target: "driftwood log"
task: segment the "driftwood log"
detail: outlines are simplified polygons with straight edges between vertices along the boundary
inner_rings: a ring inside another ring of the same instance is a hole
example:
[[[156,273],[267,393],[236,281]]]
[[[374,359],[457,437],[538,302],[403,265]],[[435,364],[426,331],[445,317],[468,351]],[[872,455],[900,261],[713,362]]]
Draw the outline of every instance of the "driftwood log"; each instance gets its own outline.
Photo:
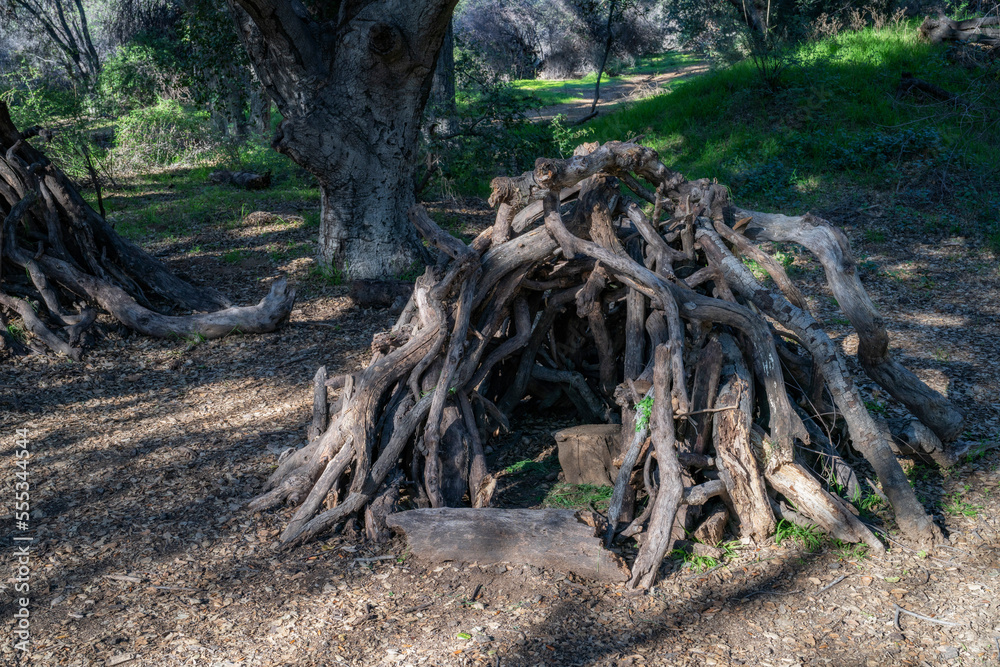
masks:
[[[484,441],[520,409],[574,409],[583,419],[621,425],[614,465],[618,467],[605,538],[634,536],[641,545],[629,577],[630,586],[649,588],[677,532],[676,521],[693,530],[701,506],[712,522],[702,534],[718,535],[722,503],[744,537],[760,541],[774,533],[777,512],[818,525],[828,534],[883,550],[882,544],[833,490],[837,486],[887,496],[903,536],[927,548],[941,533],[914,496],[883,430],[868,412],[843,358],[784,269],[757,244],[766,241],[798,243],[819,258],[837,302],[859,333],[859,363],[873,379],[906,406],[946,450],[963,427],[962,413],[892,358],[883,321],[859,281],[847,239],[841,231],[814,215],[792,217],[743,210],[730,203],[726,188],[708,180],[690,181],[661,164],[655,151],[632,142],[582,145],[570,160],[539,159],[532,173],[494,180],[491,202],[497,209],[496,223],[467,245],[440,230],[419,205],[410,211],[410,220],[440,256],[418,281],[393,330],[374,336],[370,365],[341,383],[339,410],[319,437],[281,461],[252,507],[262,509],[286,503],[299,507],[279,539],[287,545],[310,539],[365,511],[396,480],[404,480],[403,507],[488,507],[495,484],[484,455]],[[877,482],[868,481],[847,463],[851,451],[861,452],[875,471]],[[740,259],[755,259],[774,279],[761,283]],[[531,513],[520,515],[521,540],[530,540]],[[590,456],[601,476],[607,474],[607,455]],[[457,515],[474,525],[483,510],[469,509]],[[403,513],[408,526],[426,514]]]
[[[993,47],[1000,46],[1000,16],[993,15],[958,21],[950,19],[942,15],[937,17],[927,17],[918,29],[920,35],[932,43],[949,42],[977,43]]]
[[[574,574],[591,579],[616,582],[628,580],[630,572],[621,558],[603,548],[598,533],[599,520],[590,513],[556,509],[539,510],[505,509],[438,508],[409,510],[388,516],[388,526],[405,534],[411,551],[418,557],[431,562],[450,561],[485,564],[499,563],[526,564]]]
[[[82,355],[81,340],[96,318],[95,305],[128,327],[147,336],[217,338],[234,333],[259,333],[272,331],[289,315],[295,296],[283,278],[274,282],[269,293],[257,306],[235,307],[214,289],[196,287],[172,274],[166,266],[115,232],[107,222],[85,202],[66,175],[29,144],[40,128],[19,132],[11,120],[7,106],[0,101],[0,323],[0,354],[6,349],[12,353],[47,352],[77,359]],[[17,329],[4,313],[20,318],[31,337],[12,335]],[[193,314],[177,315],[174,310],[199,311]]]

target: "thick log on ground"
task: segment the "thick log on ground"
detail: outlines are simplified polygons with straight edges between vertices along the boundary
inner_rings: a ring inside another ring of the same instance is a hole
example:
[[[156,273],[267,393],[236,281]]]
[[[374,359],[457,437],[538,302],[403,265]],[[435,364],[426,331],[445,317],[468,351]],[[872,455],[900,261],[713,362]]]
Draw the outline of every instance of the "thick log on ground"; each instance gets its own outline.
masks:
[[[979,43],[995,47],[1000,45],[1000,17],[994,15],[958,21],[943,16],[926,18],[918,29],[921,36],[933,43],[951,41],[971,43]]]
[[[218,170],[209,175],[210,182],[217,184],[230,184],[243,189],[250,190],[261,190],[270,187],[271,183],[271,172],[269,171],[263,174],[253,172],[241,171]]]
[[[616,582],[628,580],[629,571],[624,562],[615,554],[603,548],[592,518],[581,518],[580,513],[573,510],[548,509],[544,510],[440,508],[411,510],[390,515],[387,520],[388,527],[406,535],[409,549],[416,557],[433,562],[449,561],[480,564],[507,563],[518,565],[527,564],[573,574],[591,579]]]
[[[164,338],[217,338],[236,333],[272,332],[289,316],[295,296],[283,278],[272,282],[270,293],[256,306],[236,307],[214,289],[196,287],[174,276],[164,265],[115,232],[105,220],[86,203],[67,177],[29,143],[39,128],[18,132],[4,103],[0,104],[0,309],[20,317],[38,344],[19,348],[9,344],[0,347],[20,352],[46,350],[78,360],[83,352],[80,343],[88,327],[95,321],[98,307],[129,328],[145,335]],[[178,310],[201,311],[186,315],[178,314]],[[37,308],[23,297],[37,301]]]
[[[810,312],[798,287],[758,243],[766,240],[797,243],[820,259],[832,292],[860,335],[859,357],[865,371],[910,410],[936,440],[922,439],[921,451],[943,453],[933,459],[947,465],[964,418],[956,408],[893,358],[885,325],[860,282],[845,235],[813,214],[795,217],[739,209],[730,202],[727,188],[707,180],[689,181],[661,163],[654,150],[630,142],[582,145],[569,160],[539,159],[533,172],[494,181],[495,224],[466,245],[441,230],[419,206],[408,217],[439,256],[420,279],[393,329],[374,337],[370,366],[344,383],[337,400],[342,408],[323,434],[281,463],[252,507],[262,509],[284,502],[300,506],[280,539],[285,546],[302,542],[360,513],[376,518],[391,487],[403,486],[402,506],[430,508],[469,523],[469,539],[478,539],[496,483],[485,453],[485,441],[520,411],[567,411],[608,425],[584,427],[599,434],[580,438],[572,428],[557,435],[567,476],[577,481],[614,482],[603,536],[606,544],[631,537],[640,541],[640,551],[627,577],[632,587],[648,588],[656,581],[664,555],[703,513],[723,503],[728,511],[711,515],[702,533],[716,540],[727,515],[737,520],[740,534],[762,541],[775,531],[776,515],[819,524],[830,536],[867,543],[875,553],[883,547],[833,490],[844,486],[858,494],[862,485],[848,461],[859,451],[873,467],[904,538],[927,549],[941,536],[911,489],[883,429],[870,415],[839,351]],[[407,515],[408,532],[422,530],[466,560],[480,545],[456,547],[452,536],[438,531],[438,514],[422,510]],[[547,549],[543,533],[515,522],[503,523],[504,539],[518,550]],[[758,282],[738,257],[752,257],[772,275],[773,285]],[[464,503],[484,510],[443,509]]]

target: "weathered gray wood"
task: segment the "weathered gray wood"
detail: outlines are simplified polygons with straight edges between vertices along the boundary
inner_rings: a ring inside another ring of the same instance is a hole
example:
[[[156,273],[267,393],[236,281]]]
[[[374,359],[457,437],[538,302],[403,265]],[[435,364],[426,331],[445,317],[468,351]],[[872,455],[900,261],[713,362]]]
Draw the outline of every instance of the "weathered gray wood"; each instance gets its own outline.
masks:
[[[721,346],[714,338],[701,350],[695,369],[691,401],[692,414],[686,417],[687,424],[683,452],[699,455],[703,454],[711,438],[712,413],[703,411],[711,410],[715,403],[723,361]]]
[[[517,565],[527,564],[573,574],[590,579],[615,582],[628,580],[629,570],[618,556],[602,547],[594,527],[580,519],[574,510],[547,509],[543,510],[501,509],[438,508],[411,510],[390,515],[387,521],[388,526],[406,535],[410,551],[420,559],[432,562],[449,561],[484,564],[505,562]]]
[[[766,289],[755,280],[749,270],[727,250],[718,235],[706,225],[698,231],[702,246],[714,263],[721,267],[727,278],[739,292],[752,301],[763,311],[794,332],[810,352],[835,402],[847,421],[853,444],[874,467],[895,512],[897,520],[911,540],[928,546],[941,539],[940,532],[917,499],[889,446],[884,434],[875,424],[850,376],[837,348],[809,313],[795,307],[782,295]],[[857,283],[858,292],[850,292],[854,303],[867,302],[867,296]],[[738,243],[746,243],[734,232],[722,232]],[[829,224],[805,229],[830,230]],[[946,408],[951,405],[933,391],[943,401],[937,407]],[[781,223],[789,229],[793,225],[786,220]],[[914,380],[930,392],[916,377],[910,374]],[[887,363],[905,371],[900,365],[887,361]],[[855,310],[841,302],[841,306],[851,311]],[[849,279],[841,274],[840,281]],[[718,224],[716,229],[723,229],[724,225]],[[852,270],[850,278],[857,280]],[[935,411],[940,416],[945,412]]]
[[[705,518],[696,530],[694,534],[695,539],[705,544],[715,546],[722,542],[728,517],[728,512],[724,506],[718,506],[710,513]]]
[[[867,544],[874,554],[884,553],[884,546],[873,533],[838,500],[822,489],[818,481],[796,463],[790,463],[768,473],[766,478],[773,488],[791,501],[799,514],[807,517],[826,533],[836,538],[847,542]]]
[[[954,440],[964,428],[964,415],[942,395],[928,387],[910,371],[892,358],[884,322],[860,282],[848,241],[843,232],[822,219],[808,214],[798,217],[761,213],[734,208],[733,215],[739,218],[752,218],[744,232],[748,239],[798,243],[812,252],[824,267],[827,281],[841,309],[857,331],[859,339],[858,358],[867,374],[934,431],[944,441]]]
[[[654,396],[651,417],[652,440],[655,448],[660,475],[660,484],[655,498],[647,532],[634,562],[629,587],[633,588],[640,587],[647,590],[656,582],[660,565],[671,543],[671,530],[683,496],[682,471],[676,457],[676,444],[673,415],[671,404],[671,369],[672,353],[669,344],[658,346],[655,351]]]
[[[1000,17],[993,15],[958,21],[943,16],[933,17],[927,17],[918,29],[920,35],[934,43],[946,41],[972,42],[995,46],[1000,46]]]
[[[313,387],[314,391],[313,402],[312,420],[307,433],[308,440],[311,441],[326,431],[328,416],[327,371],[326,366],[319,366],[313,379]]]
[[[613,485],[618,470],[612,463],[621,446],[622,426],[615,424],[588,424],[560,430],[552,433],[557,444],[559,461],[567,483],[606,486]]]
[[[391,536],[391,532],[387,522],[388,517],[397,511],[400,497],[400,484],[402,480],[402,473],[397,473],[386,485],[382,492],[366,507],[364,515],[365,521],[365,532],[368,539],[376,543],[386,542]]]
[[[738,346],[733,338],[727,334],[721,334],[719,340],[725,361],[722,373],[724,380],[715,403],[717,409],[732,408],[714,413],[713,437],[717,454],[716,461],[720,477],[725,484],[739,523],[739,535],[761,542],[773,535],[775,524],[758,462],[751,447],[751,430],[750,417],[753,404],[753,383]]]

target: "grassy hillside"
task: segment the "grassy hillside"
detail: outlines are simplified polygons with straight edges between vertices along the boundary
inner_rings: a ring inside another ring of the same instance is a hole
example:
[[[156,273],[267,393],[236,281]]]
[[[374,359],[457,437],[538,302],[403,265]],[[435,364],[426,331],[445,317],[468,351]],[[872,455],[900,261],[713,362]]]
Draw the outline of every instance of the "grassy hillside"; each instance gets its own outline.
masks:
[[[672,92],[648,99],[592,123],[588,138],[603,141],[645,135],[643,142],[660,150],[663,161],[691,177],[711,177],[731,186],[735,197],[748,204],[799,211],[853,197],[887,193],[907,225],[923,225],[927,232],[966,233],[976,228],[1000,246],[1000,110],[1000,73],[966,69],[948,61],[947,48],[920,42],[913,24],[892,28],[845,33],[800,47],[794,52],[776,90],[769,90],[752,64],[745,62],[678,84]],[[898,98],[895,93],[903,71],[960,95],[968,104],[950,105],[911,95]]]

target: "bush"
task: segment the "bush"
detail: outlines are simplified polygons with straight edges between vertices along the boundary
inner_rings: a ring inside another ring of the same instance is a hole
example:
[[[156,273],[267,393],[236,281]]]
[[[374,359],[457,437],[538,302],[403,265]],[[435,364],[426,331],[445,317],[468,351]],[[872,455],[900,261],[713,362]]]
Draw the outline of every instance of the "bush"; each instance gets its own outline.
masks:
[[[120,168],[127,170],[137,170],[152,166],[165,166],[182,162],[191,162],[215,147],[207,112],[191,110],[174,101],[161,99],[154,106],[133,110],[119,120],[115,132],[114,152],[118,158]]]
[[[51,126],[54,121],[61,121],[78,116],[81,112],[81,99],[76,89],[63,85],[54,85],[24,61],[17,69],[0,79],[0,100],[4,101],[10,109],[13,121],[17,127],[29,127],[35,125]]]
[[[169,67],[164,61],[166,52],[146,44],[131,44],[121,49],[105,61],[97,83],[95,110],[103,114],[119,115],[127,113],[133,109],[155,105],[158,99],[165,91]]]

